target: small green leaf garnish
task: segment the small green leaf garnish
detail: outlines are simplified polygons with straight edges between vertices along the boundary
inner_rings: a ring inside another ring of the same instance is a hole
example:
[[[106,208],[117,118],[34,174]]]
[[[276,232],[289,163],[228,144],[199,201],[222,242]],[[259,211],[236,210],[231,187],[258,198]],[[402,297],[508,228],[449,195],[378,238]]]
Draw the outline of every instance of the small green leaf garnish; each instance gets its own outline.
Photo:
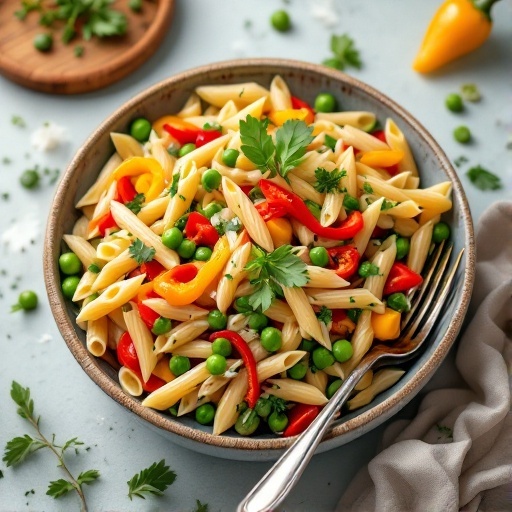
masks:
[[[129,209],[135,214],[137,214],[141,211],[143,203],[144,203],[145,199],[145,195],[142,193],[138,193],[134,198],[133,200],[126,203],[125,206]]]
[[[373,194],[373,189],[369,183],[367,182],[365,182],[362,187],[364,192],[367,194]]]
[[[481,95],[479,90],[476,84],[472,83],[469,83],[461,85],[461,95],[464,100],[471,102],[477,102],[481,100]]]
[[[178,172],[173,175],[173,176],[170,188],[169,189],[169,194],[172,198],[173,197],[177,194],[178,186],[180,178],[180,173]]]
[[[144,244],[141,240],[137,238],[130,246],[129,249],[130,257],[132,258],[140,265],[143,263],[151,261],[155,255],[156,251],[153,247],[149,247]]]
[[[500,177],[485,169],[479,165],[478,165],[469,169],[466,174],[470,180],[475,186],[481,190],[497,190],[502,188],[502,185]]]
[[[340,70],[344,70],[348,66],[349,66],[359,69],[363,66],[360,59],[359,51],[355,48],[353,39],[348,36],[348,34],[341,35],[332,35],[330,44],[330,48],[333,54],[332,57],[323,61],[324,65]]]
[[[314,187],[318,192],[323,193],[340,193],[344,192],[344,189],[340,188],[340,180],[347,175],[346,171],[343,169],[334,169],[330,172],[324,168],[318,167],[315,171],[316,182],[314,183]]]
[[[148,468],[142,470],[137,474],[132,477],[132,479],[127,482],[129,489],[128,496],[131,500],[135,496],[145,499],[147,495],[152,494],[158,496],[162,496],[164,492],[174,481],[176,477],[176,473],[170,469],[170,467],[165,465],[165,461],[163,458],[160,462],[154,463]]]
[[[381,211],[385,211],[392,208],[396,207],[399,203],[396,201],[392,201],[385,198],[384,198],[383,202],[381,206]]]
[[[327,306],[322,306],[320,310],[317,314],[317,316],[318,320],[322,322],[326,325],[328,325],[332,320],[332,310],[326,307]]]

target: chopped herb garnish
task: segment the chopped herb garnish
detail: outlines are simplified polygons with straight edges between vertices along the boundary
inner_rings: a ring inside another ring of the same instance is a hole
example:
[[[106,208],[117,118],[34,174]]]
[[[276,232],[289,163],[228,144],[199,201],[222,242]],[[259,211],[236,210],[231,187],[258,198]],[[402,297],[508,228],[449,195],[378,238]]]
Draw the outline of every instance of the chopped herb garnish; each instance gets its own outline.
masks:
[[[395,201],[387,200],[389,199],[384,198],[383,202],[381,206],[381,211],[383,211],[396,207],[399,203]]]
[[[138,193],[134,198],[133,200],[125,204],[126,207],[131,210],[134,214],[138,214],[141,210],[143,204],[145,200],[145,195],[142,193]]]
[[[131,500],[135,496],[145,499],[146,496],[152,494],[158,496],[162,496],[164,492],[174,481],[176,477],[176,473],[166,466],[164,458],[159,463],[154,463],[148,468],[144,469],[132,477],[132,479],[127,482],[129,489],[128,496]]]
[[[180,174],[179,172],[174,174],[172,180],[171,185],[169,189],[169,195],[173,198],[176,194],[178,189],[178,185],[180,178]]]
[[[152,260],[156,252],[155,248],[146,246],[141,240],[137,238],[130,246],[129,249],[130,257],[132,258],[140,265],[145,262],[148,262]]]
[[[317,316],[318,320],[322,322],[326,325],[328,325],[332,320],[332,310],[326,307],[327,306],[322,306],[320,310],[317,314]]]
[[[481,95],[477,85],[472,83],[470,83],[461,85],[461,94],[463,99],[467,101],[473,102],[477,102],[481,100]]]
[[[334,169],[330,172],[324,168],[318,167],[315,171],[316,182],[314,183],[314,187],[318,192],[323,193],[341,193],[345,191],[339,186],[341,178],[346,176],[346,171],[342,169]]]
[[[373,194],[373,189],[369,183],[367,182],[365,182],[362,187],[364,192],[367,194]]]
[[[11,124],[15,126],[22,127],[22,128],[26,126],[26,124],[24,120],[21,116],[17,115],[12,115],[11,120]]]
[[[465,163],[469,162],[468,161],[468,158],[463,155],[462,155],[455,159],[454,162],[455,166],[458,167],[459,167]]]
[[[207,122],[203,125],[203,129],[206,130],[210,131],[211,130],[222,131],[222,129],[221,125],[217,122],[213,122],[211,123]]]
[[[208,504],[204,503],[206,504],[201,503],[200,501],[196,499],[196,508],[194,512],[208,512]]]
[[[180,194],[179,195],[178,197],[183,201],[186,201],[186,197],[184,195]]]
[[[470,180],[475,186],[481,190],[497,190],[502,188],[502,185],[500,177],[485,169],[479,165],[478,165],[469,169],[466,174]]]
[[[10,194],[7,192],[5,192],[1,194],[2,199],[6,201],[10,198]]]
[[[351,296],[349,297],[349,301],[350,303],[354,303],[356,302],[353,296]]]
[[[3,157],[2,159],[2,163],[6,165],[11,163],[13,161],[8,157]]]
[[[261,308],[262,313],[268,309],[276,295],[282,295],[282,290],[281,286],[294,287],[303,287],[309,280],[306,264],[296,255],[296,249],[289,245],[284,245],[271,252],[266,254],[263,250],[257,249],[255,256],[244,268],[250,273],[251,283],[255,286],[256,290],[248,297],[249,303],[254,309]]]
[[[101,270],[99,266],[95,264],[91,264],[90,266],[89,264],[88,270],[93,273],[99,273],[100,271]]]
[[[225,276],[224,277],[229,280],[233,280],[233,276],[230,274],[225,274]]]
[[[436,427],[441,436],[438,437],[438,440],[444,437],[451,439],[453,439],[453,431],[450,427],[438,424],[436,424]]]
[[[348,36],[348,34],[341,35],[332,35],[330,44],[330,48],[334,56],[323,61],[324,65],[340,70],[344,70],[347,66],[351,66],[360,69],[362,65],[360,58],[359,51],[355,48],[353,39]]]
[[[84,52],[84,47],[80,45],[78,45],[74,47],[74,55],[79,58],[83,56]]]

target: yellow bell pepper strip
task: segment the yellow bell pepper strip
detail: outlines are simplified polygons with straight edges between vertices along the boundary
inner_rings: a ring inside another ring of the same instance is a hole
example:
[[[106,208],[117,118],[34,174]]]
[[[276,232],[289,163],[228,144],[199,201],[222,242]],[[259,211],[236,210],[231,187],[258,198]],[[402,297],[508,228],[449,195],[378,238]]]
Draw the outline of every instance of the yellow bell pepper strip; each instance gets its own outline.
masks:
[[[271,111],[268,116],[274,125],[278,126],[282,126],[286,121],[291,120],[300,120],[306,122],[306,124],[311,124],[314,120],[314,115],[312,111],[306,108],[301,108],[297,109],[291,109],[279,110]]]
[[[400,327],[401,313],[390,308],[386,308],[384,314],[378,314],[374,312],[371,313],[371,324],[375,338],[384,341],[396,339],[400,333]]]
[[[282,218],[273,218],[265,222],[275,247],[279,247],[283,245],[287,245],[291,244],[292,238],[292,227],[290,222],[286,219],[281,217]]]
[[[429,73],[456,59],[473,51],[482,45],[488,37],[492,28],[492,21],[490,17],[490,9],[497,0],[445,0],[433,17],[425,35],[419,51],[413,63],[413,69],[421,73]]]
[[[217,276],[222,270],[229,259],[231,252],[226,235],[219,239],[214,248],[211,258],[199,269],[192,263],[177,266],[170,270],[161,274],[153,280],[153,288],[156,293],[167,300],[170,305],[177,306],[187,305],[192,303],[197,300],[208,286]]]
[[[400,150],[377,150],[365,152],[361,157],[359,161],[363,164],[376,168],[387,168],[393,166],[397,164],[402,160],[404,156],[404,152]]]
[[[161,165],[156,159],[147,157],[132,157],[122,162],[113,173],[111,177],[112,180],[119,180],[124,177],[135,178],[134,186],[137,193],[144,193],[146,203],[156,199],[163,190],[165,186],[164,175],[164,171]]]
[[[172,133],[163,127],[166,125],[177,131],[178,138],[172,137],[181,144],[189,142],[194,142],[200,130],[197,126],[184,120],[179,117],[170,115],[166,115],[153,122],[152,127],[159,137],[163,137],[166,133],[172,136]]]

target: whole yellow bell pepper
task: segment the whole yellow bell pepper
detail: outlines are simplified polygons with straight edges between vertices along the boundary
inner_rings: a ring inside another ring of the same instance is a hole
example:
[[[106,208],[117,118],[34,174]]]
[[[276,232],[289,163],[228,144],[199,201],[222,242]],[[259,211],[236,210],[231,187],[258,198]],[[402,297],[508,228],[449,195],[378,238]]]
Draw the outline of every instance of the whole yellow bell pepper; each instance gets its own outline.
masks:
[[[421,73],[429,73],[454,60],[477,49],[487,40],[492,28],[492,21],[490,17],[490,9],[497,0],[445,0],[433,17],[428,28],[419,51],[413,63],[413,69]]]
[[[222,270],[231,256],[231,252],[226,235],[219,239],[215,245],[211,258],[198,270],[191,263],[183,265],[179,265],[170,270],[159,275],[153,281],[153,288],[155,292],[164,298],[170,305],[177,306],[187,305],[192,303],[197,300],[208,286],[217,276]],[[185,276],[187,276],[187,282],[183,282]]]
[[[124,177],[135,178],[134,186],[137,192],[144,194],[146,202],[152,201],[158,197],[165,187],[164,171],[161,165],[156,159],[149,157],[132,157],[123,161],[113,172],[111,178],[113,180],[118,180]]]

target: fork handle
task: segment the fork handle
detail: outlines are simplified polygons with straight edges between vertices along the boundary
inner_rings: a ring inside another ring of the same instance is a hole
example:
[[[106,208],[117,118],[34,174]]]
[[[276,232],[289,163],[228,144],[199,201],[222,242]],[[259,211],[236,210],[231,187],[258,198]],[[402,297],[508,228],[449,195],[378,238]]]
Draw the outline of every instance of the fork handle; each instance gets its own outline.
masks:
[[[332,422],[336,413],[345,402],[354,388],[365,373],[372,365],[374,361],[366,359],[360,363],[343,383],[312,423],[297,439],[270,469],[238,505],[237,512],[262,512],[271,511],[281,503],[295,485],[309,462],[319,444]]]

